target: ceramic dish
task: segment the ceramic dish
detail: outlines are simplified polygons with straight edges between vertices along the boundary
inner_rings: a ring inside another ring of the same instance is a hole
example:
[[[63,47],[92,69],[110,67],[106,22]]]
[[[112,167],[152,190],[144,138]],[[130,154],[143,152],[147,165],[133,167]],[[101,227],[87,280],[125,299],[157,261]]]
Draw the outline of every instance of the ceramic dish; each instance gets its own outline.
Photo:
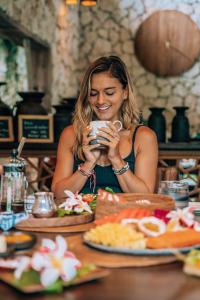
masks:
[[[23,250],[28,249],[33,247],[36,242],[36,237],[34,234],[21,232],[22,231],[13,231],[9,232],[5,232],[4,234],[6,237],[6,239],[8,246],[12,247],[16,250]]]
[[[14,246],[10,245],[8,245],[7,248],[8,249],[4,252],[0,252],[0,258],[6,258],[12,255],[13,255],[15,249]]]
[[[154,255],[172,255],[176,253],[177,252],[186,253],[193,249],[200,249],[200,245],[192,246],[193,247],[176,248],[156,249],[131,249],[115,247],[106,246],[99,244],[94,243],[86,240],[84,240],[85,243],[91,247],[99,250],[108,252],[113,253],[125,254],[132,255],[139,255],[143,256]]]

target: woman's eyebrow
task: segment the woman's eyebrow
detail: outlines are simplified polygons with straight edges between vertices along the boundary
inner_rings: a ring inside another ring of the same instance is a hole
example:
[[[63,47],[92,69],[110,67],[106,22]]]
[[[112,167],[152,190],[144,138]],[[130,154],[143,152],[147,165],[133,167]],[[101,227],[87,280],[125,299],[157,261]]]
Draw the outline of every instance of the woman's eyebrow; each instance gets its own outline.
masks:
[[[113,89],[117,88],[115,86],[113,87],[108,87],[104,89],[106,90]]]
[[[106,90],[115,89],[117,87],[108,87],[103,90]],[[91,91],[97,91],[99,89],[91,88]]]

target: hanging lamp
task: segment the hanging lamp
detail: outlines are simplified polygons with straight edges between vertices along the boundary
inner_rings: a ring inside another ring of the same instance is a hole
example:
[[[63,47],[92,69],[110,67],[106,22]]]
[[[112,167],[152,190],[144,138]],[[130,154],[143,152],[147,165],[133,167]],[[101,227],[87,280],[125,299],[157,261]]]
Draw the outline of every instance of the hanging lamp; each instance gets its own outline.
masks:
[[[78,4],[78,0],[66,0],[66,4],[69,5],[74,5]]]
[[[80,0],[80,4],[83,6],[95,6],[97,4],[97,0]]]

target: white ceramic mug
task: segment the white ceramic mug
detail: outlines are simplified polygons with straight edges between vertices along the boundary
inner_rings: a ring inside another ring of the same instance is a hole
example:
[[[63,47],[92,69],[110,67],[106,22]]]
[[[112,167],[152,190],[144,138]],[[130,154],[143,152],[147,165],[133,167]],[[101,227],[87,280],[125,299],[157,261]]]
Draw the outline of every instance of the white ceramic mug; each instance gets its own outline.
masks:
[[[91,121],[90,123],[91,131],[89,135],[89,136],[93,136],[98,134],[99,133],[99,129],[103,128],[107,128],[110,121],[98,120],[94,121]],[[120,124],[117,126],[116,127],[118,132],[122,129],[122,125],[121,121],[117,120],[113,122],[113,126],[114,125]],[[98,139],[98,141],[96,139],[93,140],[89,143],[93,145],[101,142],[99,142],[101,140],[108,140],[104,138],[99,136]],[[106,146],[101,144],[101,145],[98,147],[102,149],[107,147]]]

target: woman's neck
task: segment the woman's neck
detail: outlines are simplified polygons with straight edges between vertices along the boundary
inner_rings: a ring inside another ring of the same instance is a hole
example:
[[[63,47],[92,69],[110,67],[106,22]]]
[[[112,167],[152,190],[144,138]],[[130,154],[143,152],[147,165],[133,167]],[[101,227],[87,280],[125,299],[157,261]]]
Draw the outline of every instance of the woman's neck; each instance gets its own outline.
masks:
[[[110,165],[110,162],[107,156],[107,151],[105,150],[101,150],[101,154],[97,162],[98,165],[103,166]]]

